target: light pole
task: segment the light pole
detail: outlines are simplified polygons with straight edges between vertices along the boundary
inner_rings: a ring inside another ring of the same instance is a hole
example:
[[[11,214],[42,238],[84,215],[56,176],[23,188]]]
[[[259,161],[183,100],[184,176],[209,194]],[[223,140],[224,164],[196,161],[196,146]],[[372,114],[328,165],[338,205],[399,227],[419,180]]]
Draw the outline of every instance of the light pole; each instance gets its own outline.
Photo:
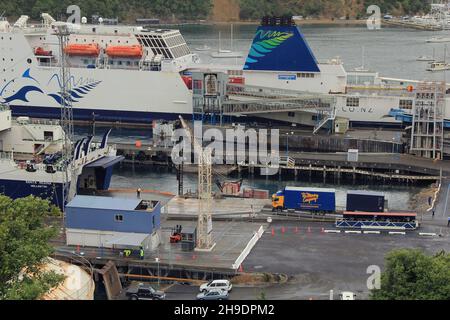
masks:
[[[286,133],[286,157],[288,157],[289,153],[289,133]]]
[[[156,259],[155,257],[155,261],[157,262],[158,282],[158,289],[160,289],[160,260],[158,256]]]

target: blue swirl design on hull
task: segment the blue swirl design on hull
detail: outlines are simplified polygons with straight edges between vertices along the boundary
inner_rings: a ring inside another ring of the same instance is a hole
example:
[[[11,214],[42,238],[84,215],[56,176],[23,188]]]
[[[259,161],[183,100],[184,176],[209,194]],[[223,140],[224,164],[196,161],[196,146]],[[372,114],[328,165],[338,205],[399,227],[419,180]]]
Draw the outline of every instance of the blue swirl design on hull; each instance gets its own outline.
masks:
[[[67,104],[69,102],[75,103],[79,101],[74,99],[81,99],[92,90],[101,83],[101,81],[97,81],[77,88],[74,88],[68,92],[71,95],[66,99],[65,103]],[[49,94],[47,95],[51,97],[59,104],[63,104],[63,99],[61,93],[62,92],[55,93]]]
[[[10,103],[16,100],[29,103],[27,96],[28,92],[38,92],[42,94],[46,95],[54,99],[58,104],[66,103],[76,103],[102,82],[100,81],[94,81],[86,82],[90,80],[81,78],[76,83],[73,75],[70,80],[72,88],[69,92],[69,96],[64,102],[62,97],[61,92],[51,93],[47,93],[42,90],[39,83],[36,79],[31,76],[30,71],[30,67],[23,73],[21,78],[25,79],[29,79],[37,83],[39,86],[33,85],[26,85],[21,88],[16,92],[8,97],[4,97],[4,103]],[[58,83],[58,87],[61,87],[61,82],[60,82],[58,74],[54,74],[50,79],[47,85],[51,85],[50,84],[54,78]],[[0,92],[1,97],[8,86],[15,82],[17,78],[10,81],[4,86]]]
[[[5,98],[5,102],[8,103],[12,102],[10,101],[19,100],[25,102],[29,102],[29,100],[27,98],[27,94],[30,92],[38,92],[44,94],[44,92],[39,88],[35,86],[24,86],[17,92],[9,97]]]

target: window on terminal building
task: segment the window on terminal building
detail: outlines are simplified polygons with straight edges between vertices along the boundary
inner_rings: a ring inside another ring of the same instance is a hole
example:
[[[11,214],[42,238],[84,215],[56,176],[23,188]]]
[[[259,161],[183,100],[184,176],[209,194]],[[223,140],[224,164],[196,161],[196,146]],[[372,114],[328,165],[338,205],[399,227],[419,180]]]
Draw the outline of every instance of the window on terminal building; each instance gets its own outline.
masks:
[[[124,219],[123,215],[118,214],[116,215],[115,216],[115,222],[123,222],[124,220]]]

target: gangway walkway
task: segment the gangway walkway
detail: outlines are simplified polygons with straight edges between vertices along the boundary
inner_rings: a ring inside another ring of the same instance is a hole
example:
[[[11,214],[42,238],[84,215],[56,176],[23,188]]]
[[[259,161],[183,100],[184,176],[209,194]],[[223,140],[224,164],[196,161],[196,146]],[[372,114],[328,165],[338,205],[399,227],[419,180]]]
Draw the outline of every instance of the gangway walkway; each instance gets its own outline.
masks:
[[[336,97],[329,95],[319,93],[303,92],[281,89],[245,85],[235,84],[229,84],[227,87],[228,100],[224,101],[222,105],[222,114],[226,116],[251,115],[285,112],[307,111],[317,113],[318,121],[313,133],[316,133],[330,121],[334,121],[336,117]]]

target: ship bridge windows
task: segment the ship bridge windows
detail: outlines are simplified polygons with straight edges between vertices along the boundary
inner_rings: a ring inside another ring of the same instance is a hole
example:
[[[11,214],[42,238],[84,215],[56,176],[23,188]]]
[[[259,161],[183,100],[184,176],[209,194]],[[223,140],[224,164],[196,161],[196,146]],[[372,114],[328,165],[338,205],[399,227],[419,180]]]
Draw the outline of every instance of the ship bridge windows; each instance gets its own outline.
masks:
[[[144,33],[136,34],[136,37],[139,43],[145,47],[151,49],[154,55],[160,54],[163,55],[165,59],[172,59],[181,57],[190,54],[190,50],[181,34],[178,32],[153,32],[149,33]]]
[[[399,102],[399,107],[400,109],[411,110],[413,105],[413,100],[407,99],[401,99]]]
[[[359,107],[360,99],[357,97],[348,97],[346,101],[346,106],[349,107]]]

